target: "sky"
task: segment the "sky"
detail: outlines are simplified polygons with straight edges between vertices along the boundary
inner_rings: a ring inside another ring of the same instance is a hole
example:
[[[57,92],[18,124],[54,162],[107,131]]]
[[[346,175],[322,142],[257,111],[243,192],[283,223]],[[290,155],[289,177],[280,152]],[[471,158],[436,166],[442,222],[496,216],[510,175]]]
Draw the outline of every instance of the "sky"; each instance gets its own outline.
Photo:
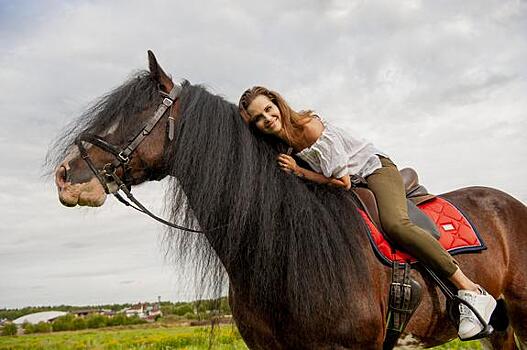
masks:
[[[118,1],[0,0],[0,308],[63,304],[82,305],[164,300],[193,300],[196,296],[191,272],[171,262],[162,245],[163,227],[145,216],[123,207],[110,197],[102,208],[65,208],[60,203],[52,180],[44,175],[43,163],[48,147],[62,128],[102,95],[116,87],[140,69],[147,69],[147,49],[153,50],[162,66],[177,80],[184,79],[207,86],[209,90],[235,103],[246,88],[261,84],[280,92],[295,109],[313,109],[327,120],[348,128],[353,134],[370,140],[400,167],[412,166],[419,172],[421,183],[437,194],[476,184],[498,188],[527,203],[527,1],[519,0],[421,1],[417,0],[329,1],[201,1]],[[162,202],[166,184],[154,182],[133,189],[137,197],[157,213],[163,213]]]

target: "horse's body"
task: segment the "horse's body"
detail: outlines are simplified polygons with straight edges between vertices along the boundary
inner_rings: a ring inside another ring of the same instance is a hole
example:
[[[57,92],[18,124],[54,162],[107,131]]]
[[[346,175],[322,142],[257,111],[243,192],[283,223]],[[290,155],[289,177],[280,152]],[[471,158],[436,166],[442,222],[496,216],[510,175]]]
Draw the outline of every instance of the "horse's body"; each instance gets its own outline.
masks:
[[[250,349],[381,349],[386,330],[387,298],[391,271],[379,262],[372,250],[352,196],[344,191],[307,183],[279,171],[274,164],[275,150],[266,141],[257,139],[242,122],[235,106],[199,88],[186,84],[172,114],[177,120],[175,141],[167,140],[164,122],[156,126],[130,160],[127,176],[131,185],[168,175],[178,179],[172,184],[173,219],[182,219],[188,225],[198,225],[204,229],[227,226],[195,236],[179,231],[174,235],[180,254],[188,254],[190,249],[199,250],[197,263],[207,269],[214,268],[225,269],[230,282],[229,299],[235,322]],[[496,349],[515,349],[513,331],[517,337],[517,344],[527,345],[527,207],[502,191],[473,186],[442,195],[464,211],[477,228],[488,247],[483,253],[460,255],[456,258],[463,271],[497,298],[505,299],[511,324],[506,332],[496,332],[489,340]],[[105,134],[108,141],[122,146],[152,112],[161,98],[157,91],[158,85],[167,93],[174,85],[150,55],[150,76],[143,76],[117,90],[91,110],[92,116],[71,132]],[[445,312],[445,299],[431,281],[414,272],[414,277],[425,287],[423,301],[410,322],[401,341],[414,346],[437,346],[457,336]],[[97,179],[79,156],[65,149],[57,158],[56,180],[60,199],[65,205],[103,205],[105,194]],[[99,169],[113,157],[95,146],[87,150],[95,166]],[[140,106],[137,99],[144,99]]]
[[[488,345],[492,345],[492,349],[515,349],[514,330],[524,346],[527,333],[527,277],[524,268],[527,264],[527,226],[525,222],[517,220],[517,212],[525,211],[525,207],[515,199],[504,193],[490,188],[478,187],[471,187],[440,195],[463,210],[480,232],[489,249],[486,253],[459,255],[455,258],[464,272],[478,282],[495,297],[499,296],[505,299],[511,324],[507,332],[496,332],[489,338],[481,341]],[[363,287],[361,294],[349,295],[349,309],[339,310],[328,310],[328,314],[334,316],[325,339],[315,339],[310,343],[306,342],[309,334],[319,334],[321,322],[328,322],[325,316],[323,320],[317,320],[317,315],[313,315],[313,322],[304,325],[293,320],[289,323],[282,325],[281,333],[273,332],[265,319],[254,313],[255,307],[247,304],[237,298],[237,290],[231,286],[230,297],[231,306],[239,329],[248,345],[255,349],[380,349],[384,338],[384,333],[379,331],[384,327],[387,308],[387,297],[391,274],[390,269],[380,264],[370,247],[369,242],[365,237],[361,246],[368,252],[365,257],[372,268],[372,275],[378,278],[359,281]],[[414,271],[413,275],[425,288],[421,304],[412,318],[399,342],[400,345],[418,348],[439,345],[457,337],[457,331],[447,316],[445,298],[429,277],[424,279],[422,275]],[[348,311],[353,309],[352,304],[370,302],[369,309],[377,309],[376,313],[358,315]],[[351,327],[359,327],[361,332],[356,334]],[[358,283],[349,275],[351,283]]]

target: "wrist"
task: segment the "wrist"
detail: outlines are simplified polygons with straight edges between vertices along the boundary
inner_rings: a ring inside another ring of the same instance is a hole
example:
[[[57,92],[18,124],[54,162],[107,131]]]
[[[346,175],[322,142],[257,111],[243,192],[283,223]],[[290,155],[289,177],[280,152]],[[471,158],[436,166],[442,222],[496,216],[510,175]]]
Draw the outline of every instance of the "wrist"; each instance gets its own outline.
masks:
[[[303,176],[304,178],[304,174],[301,167],[297,166],[296,165],[293,171],[293,173],[297,176],[302,178]]]

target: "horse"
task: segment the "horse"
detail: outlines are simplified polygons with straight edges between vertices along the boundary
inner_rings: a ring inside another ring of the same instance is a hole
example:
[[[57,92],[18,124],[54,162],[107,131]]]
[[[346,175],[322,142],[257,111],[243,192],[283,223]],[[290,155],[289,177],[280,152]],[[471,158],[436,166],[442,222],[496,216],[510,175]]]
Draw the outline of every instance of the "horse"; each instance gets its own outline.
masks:
[[[250,349],[381,349],[386,332],[386,317],[391,270],[377,261],[367,237],[367,228],[358,212],[358,201],[346,190],[313,184],[279,170],[275,160],[280,144],[255,134],[254,129],[244,123],[236,106],[223,98],[187,81],[177,85],[159,64],[153,53],[149,51],[149,70],[138,71],[120,86],[104,96],[66,128],[47,153],[47,164],[53,172],[60,202],[67,206],[101,206],[116,187],[126,190],[145,182],[168,178],[166,201],[170,221],[183,225],[169,228],[166,236],[173,253],[182,259],[191,259],[210,288],[220,291],[228,279],[228,297],[234,320],[244,341]],[[481,187],[467,187],[440,195],[464,211],[478,230],[489,249],[481,253],[459,255],[456,260],[465,273],[495,297],[504,300],[509,321],[507,329],[482,340],[490,349],[527,349],[527,206],[509,195],[496,189]],[[430,277],[414,269],[411,274],[424,288],[422,301],[398,343],[410,347],[430,347],[453,340],[458,335],[446,312],[446,300]]]

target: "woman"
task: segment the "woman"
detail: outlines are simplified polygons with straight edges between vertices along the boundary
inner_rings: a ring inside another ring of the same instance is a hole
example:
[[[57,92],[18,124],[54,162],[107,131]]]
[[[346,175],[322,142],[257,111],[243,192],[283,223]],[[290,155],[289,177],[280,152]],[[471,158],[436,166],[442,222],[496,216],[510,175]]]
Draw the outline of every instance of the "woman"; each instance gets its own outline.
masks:
[[[377,149],[370,143],[351,135],[343,129],[328,123],[310,111],[297,112],[291,109],[284,99],[277,93],[260,86],[256,86],[245,91],[240,98],[239,109],[243,119],[262,133],[276,137],[290,146],[299,158],[308,163],[313,170],[300,167],[292,157],[286,154],[281,154],[277,157],[279,167],[284,171],[316,183],[351,189],[350,175],[360,175],[367,180],[368,188],[374,192],[377,200],[382,227],[389,237],[408,252],[434,270],[440,277],[449,279],[459,290],[458,295],[475,307],[488,323],[496,304],[494,298],[463,274],[450,255],[431,235],[409,221],[407,211],[405,192],[403,182],[399,172],[388,156]],[[458,334],[461,339],[468,339],[478,334],[483,328],[471,310],[460,304],[460,322]]]

